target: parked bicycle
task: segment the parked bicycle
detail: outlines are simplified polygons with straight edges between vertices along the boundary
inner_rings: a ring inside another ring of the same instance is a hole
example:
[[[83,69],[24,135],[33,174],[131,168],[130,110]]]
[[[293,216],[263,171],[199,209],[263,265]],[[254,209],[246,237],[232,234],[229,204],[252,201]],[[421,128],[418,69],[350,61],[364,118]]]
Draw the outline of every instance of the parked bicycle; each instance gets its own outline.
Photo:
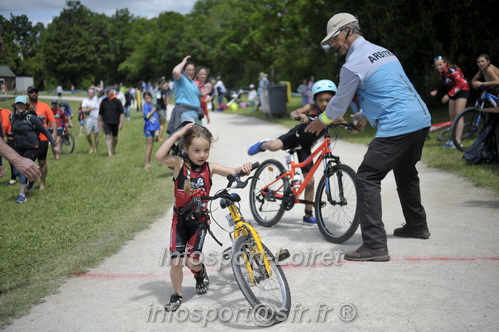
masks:
[[[258,224],[268,227],[275,225],[282,217],[285,211],[291,210],[296,203],[309,204],[314,206],[318,226],[323,236],[329,241],[335,243],[341,243],[352,237],[359,225],[359,200],[357,180],[355,171],[350,167],[341,163],[339,157],[332,154],[332,142],[336,141],[338,134],[338,128],[342,126],[348,129],[352,129],[352,123],[329,124],[324,131],[324,140],[303,163],[294,162],[294,153],[300,148],[294,148],[286,150],[289,154],[286,158],[287,170],[279,161],[272,159],[262,162],[260,167],[255,172],[250,187],[250,206],[252,214]],[[321,163],[324,168],[323,175],[318,184],[314,203],[300,198],[310,180],[314,175]],[[316,161],[302,183],[295,180],[299,168],[306,166],[317,157]],[[331,128],[334,133],[333,139],[330,134]]]
[[[229,175],[227,178],[229,182],[226,188],[219,190],[214,196],[202,196],[193,198],[189,204],[182,208],[182,214],[193,210],[195,215],[203,210],[203,200],[211,201],[208,211],[214,211],[211,207],[212,202],[219,199],[221,208],[228,209],[228,225],[233,229],[229,233],[232,243],[231,247],[224,250],[223,255],[224,260],[231,260],[231,265],[235,278],[242,293],[253,308],[258,309],[257,313],[272,323],[280,322],[286,319],[291,306],[291,298],[289,286],[282,270],[278,263],[290,256],[288,250],[284,249],[277,254],[277,259],[272,253],[262,242],[260,236],[253,226],[243,218],[238,202],[242,201],[238,193],[230,193],[230,189],[240,189],[245,188],[252,177],[243,182],[239,179],[244,173],[240,172],[235,175]],[[253,169],[257,169],[260,163],[253,163]]]
[[[475,106],[466,108],[458,115],[457,115],[452,124],[451,131],[451,136],[455,146],[462,151],[466,151],[473,144],[484,125],[487,116],[487,112],[483,111],[483,107],[497,107],[499,99],[497,96],[493,95],[486,91],[483,91],[481,97],[476,101]],[[457,125],[460,119],[464,119],[464,123],[461,141],[459,142],[456,135],[457,133]]]

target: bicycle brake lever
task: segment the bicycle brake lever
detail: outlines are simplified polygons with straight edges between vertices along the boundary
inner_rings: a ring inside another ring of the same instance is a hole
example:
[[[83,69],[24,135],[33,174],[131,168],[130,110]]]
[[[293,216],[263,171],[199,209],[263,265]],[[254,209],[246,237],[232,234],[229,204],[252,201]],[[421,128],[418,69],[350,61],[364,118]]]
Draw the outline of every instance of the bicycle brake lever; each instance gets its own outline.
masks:
[[[237,184],[235,188],[245,188],[247,185],[249,181],[250,180],[256,177],[257,176],[250,176],[252,177],[248,177],[245,181],[241,181],[243,180],[238,179]]]

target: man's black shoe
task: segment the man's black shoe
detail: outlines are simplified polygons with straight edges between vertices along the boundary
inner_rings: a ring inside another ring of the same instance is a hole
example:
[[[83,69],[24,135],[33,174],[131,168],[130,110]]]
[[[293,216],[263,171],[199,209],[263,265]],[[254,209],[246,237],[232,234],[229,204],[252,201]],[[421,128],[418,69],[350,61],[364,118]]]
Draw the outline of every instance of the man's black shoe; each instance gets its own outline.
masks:
[[[423,239],[428,239],[431,235],[428,229],[426,228],[418,229],[414,229],[409,226],[406,224],[401,227],[394,230],[394,236],[403,237],[407,237]]]
[[[379,248],[375,249],[366,247],[362,245],[354,251],[347,252],[344,256],[344,259],[352,261],[389,261],[390,257],[387,248]]]

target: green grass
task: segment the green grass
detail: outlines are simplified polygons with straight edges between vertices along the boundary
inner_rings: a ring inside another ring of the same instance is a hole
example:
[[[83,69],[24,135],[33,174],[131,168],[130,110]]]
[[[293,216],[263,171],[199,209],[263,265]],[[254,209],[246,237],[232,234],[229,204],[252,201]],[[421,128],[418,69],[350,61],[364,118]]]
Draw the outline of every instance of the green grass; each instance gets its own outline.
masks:
[[[425,143],[422,159],[428,166],[437,168],[454,173],[470,181],[477,186],[492,190],[496,193],[499,193],[499,164],[469,165],[462,158],[463,152],[456,149],[447,149],[442,147],[442,143],[437,140],[438,131],[429,135],[429,139]],[[281,124],[290,128],[295,126],[296,122],[287,115],[281,118],[269,118],[261,111],[255,112],[251,112],[251,107],[240,108],[236,111],[228,110],[225,112],[236,114],[260,118],[272,122]],[[367,124],[366,131],[355,134],[342,133],[339,138],[353,143],[368,144],[373,138],[376,130]],[[447,108],[432,110],[432,123],[437,123],[449,121]],[[301,99],[293,96],[292,100],[287,105],[287,114],[300,107]],[[350,120],[348,111],[344,119]]]
[[[144,161],[145,142],[141,113],[133,111],[131,121],[125,122],[124,129],[120,132],[116,156],[108,159],[103,136],[97,154],[87,155],[89,147],[85,136],[78,137],[79,126],[73,118],[76,128],[70,129],[76,140],[76,148],[72,155],[62,156],[61,161],[55,161],[50,150],[47,158],[49,170],[46,191],[32,190],[25,204],[17,204],[15,200],[19,192],[19,185],[4,187],[10,176],[10,166],[4,161],[7,175],[0,179],[0,229],[0,326],[5,324],[12,318],[26,312],[30,305],[40,302],[45,295],[55,292],[63,280],[98,264],[104,258],[118,251],[125,241],[132,239],[135,233],[146,228],[165,213],[172,201],[172,190],[171,171],[153,161],[153,168],[143,169]],[[78,109],[78,102],[71,102],[72,110]],[[9,102],[0,103],[0,107],[10,108]],[[155,144],[156,150],[160,144]]]

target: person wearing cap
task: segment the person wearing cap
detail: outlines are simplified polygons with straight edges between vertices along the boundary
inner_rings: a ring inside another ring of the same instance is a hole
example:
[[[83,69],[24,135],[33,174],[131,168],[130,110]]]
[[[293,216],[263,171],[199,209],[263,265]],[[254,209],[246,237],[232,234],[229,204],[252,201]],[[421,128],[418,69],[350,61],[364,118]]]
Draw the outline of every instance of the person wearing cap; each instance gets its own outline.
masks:
[[[327,24],[327,35],[320,44],[331,46],[346,57],[345,62],[341,69],[338,90],[327,106],[326,111],[309,125],[305,130],[318,134],[326,124],[344,115],[356,93],[362,110],[353,115],[354,125],[362,131],[368,122],[378,130],[371,143],[357,172],[360,198],[362,203],[360,221],[363,243],[357,250],[348,252],[343,256],[346,260],[369,261],[386,261],[390,259],[385,228],[382,219],[381,182],[389,171],[393,171],[405,221],[404,227],[395,229],[394,236],[428,239],[430,235],[428,229],[425,210],[421,202],[421,198],[418,173],[416,166],[421,157],[423,147],[431,122],[429,111],[405,73],[397,57],[389,50],[369,42],[363,37],[357,18],[347,13],[340,13],[333,16]]]
[[[300,163],[304,163],[311,156],[313,147],[319,138],[318,136],[304,131],[310,119],[315,118],[324,112],[329,102],[333,97],[337,90],[336,84],[330,80],[325,79],[315,82],[312,88],[312,94],[315,102],[306,105],[291,112],[290,117],[294,120],[300,121],[300,124],[296,126],[284,134],[273,140],[266,139],[255,143],[250,146],[247,153],[251,156],[266,151],[272,151],[287,150],[297,148],[296,154]],[[303,223],[306,225],[317,225],[316,219],[313,215],[313,204],[307,203],[304,210]],[[304,193],[305,201],[313,202],[314,198],[314,179],[312,176],[307,183]],[[313,161],[301,168],[304,179],[313,167]],[[297,178],[292,180],[298,183],[302,181],[297,171]],[[341,118],[334,122],[339,123],[347,122]]]
[[[29,180],[36,180],[41,177],[41,173],[37,166],[31,159],[25,158],[21,156],[11,147],[0,138],[0,177],[4,176],[4,168],[2,165],[1,158],[3,157],[8,160],[11,165],[22,173],[26,175]],[[4,52],[4,42],[0,33],[0,52]],[[1,120],[2,123],[5,120]],[[15,179],[14,182],[15,185]]]
[[[11,117],[12,133],[15,149],[18,154],[33,161],[38,157],[40,141],[39,137],[42,132],[54,147],[55,153],[59,152],[56,142],[43,123],[38,117],[29,111],[29,106],[27,98],[24,96],[17,96],[14,105],[16,111]],[[27,184],[27,175],[17,170],[16,172],[20,179],[20,192],[16,202],[23,203],[27,201],[26,193],[33,188],[34,180]]]
[[[102,100],[99,108],[98,123],[102,126],[101,128],[105,135],[106,146],[108,153],[108,157],[112,157],[116,153],[115,151],[118,141],[118,134],[121,129],[122,131],[124,120],[124,110],[123,105],[120,100],[116,98],[114,89],[110,88],[106,90],[106,97]]]
[[[36,86],[29,86],[27,89],[29,100],[30,110],[34,110],[34,111],[38,117],[42,122],[47,129],[50,127],[52,130],[52,134],[55,141],[57,137],[57,127],[54,115],[49,105],[45,103],[38,101],[38,95],[39,91]],[[48,150],[48,138],[42,133],[40,133],[40,143],[38,157],[38,161],[40,169],[42,174],[39,190],[44,190],[46,185],[46,179],[48,171],[48,166],[46,161]]]

